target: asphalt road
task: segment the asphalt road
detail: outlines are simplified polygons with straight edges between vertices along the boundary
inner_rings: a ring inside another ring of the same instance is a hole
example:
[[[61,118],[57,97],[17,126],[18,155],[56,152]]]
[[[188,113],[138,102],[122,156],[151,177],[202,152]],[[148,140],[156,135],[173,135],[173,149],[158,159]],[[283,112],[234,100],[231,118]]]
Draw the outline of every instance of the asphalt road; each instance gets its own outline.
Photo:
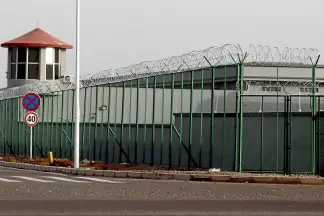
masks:
[[[0,168],[0,215],[118,215],[242,215],[246,216],[263,215],[324,215],[324,187],[318,186],[306,186],[274,185],[215,183],[167,181],[118,179],[100,178],[82,178],[60,174]]]

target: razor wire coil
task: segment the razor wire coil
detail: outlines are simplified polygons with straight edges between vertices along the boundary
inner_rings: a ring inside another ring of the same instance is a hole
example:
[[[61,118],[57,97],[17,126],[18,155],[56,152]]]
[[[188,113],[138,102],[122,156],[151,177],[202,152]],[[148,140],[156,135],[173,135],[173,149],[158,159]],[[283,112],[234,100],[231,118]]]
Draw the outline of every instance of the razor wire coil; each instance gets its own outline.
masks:
[[[222,46],[215,46],[202,50],[193,51],[179,56],[174,56],[154,61],[147,61],[124,67],[113,69],[104,70],[97,73],[84,75],[80,77],[80,88],[119,82],[142,78],[150,76],[180,72],[220,66],[237,64],[242,60],[245,54],[248,54],[245,63],[256,63],[260,65],[276,65],[280,64],[293,65],[307,65],[311,63],[311,59],[318,55],[318,50],[314,49],[284,48],[281,52],[278,47],[271,48],[268,46],[256,45],[249,45],[249,51],[244,52],[240,45],[227,44]],[[3,99],[22,96],[28,92],[35,92],[39,94],[45,94],[60,91],[75,89],[74,80],[68,81],[60,78],[59,80],[41,82],[36,84],[29,84],[17,87],[5,89],[0,92],[0,99]]]

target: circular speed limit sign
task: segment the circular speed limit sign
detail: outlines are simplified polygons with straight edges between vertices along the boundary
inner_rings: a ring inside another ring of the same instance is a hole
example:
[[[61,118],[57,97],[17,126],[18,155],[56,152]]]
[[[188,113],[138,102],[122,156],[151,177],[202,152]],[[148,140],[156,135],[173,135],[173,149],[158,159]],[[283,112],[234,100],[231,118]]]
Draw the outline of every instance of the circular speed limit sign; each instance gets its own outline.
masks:
[[[32,111],[28,111],[30,112],[27,112],[24,118],[25,123],[29,126],[32,127],[37,125],[39,121],[39,119],[38,114]]]

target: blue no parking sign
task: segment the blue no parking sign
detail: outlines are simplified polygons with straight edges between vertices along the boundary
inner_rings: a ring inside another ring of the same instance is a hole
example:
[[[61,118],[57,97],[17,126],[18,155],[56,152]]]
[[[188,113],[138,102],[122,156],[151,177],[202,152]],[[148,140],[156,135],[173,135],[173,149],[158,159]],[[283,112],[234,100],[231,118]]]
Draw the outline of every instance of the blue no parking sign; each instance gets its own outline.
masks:
[[[40,107],[41,103],[41,99],[39,95],[35,93],[31,92],[32,93],[28,93],[25,95],[24,96],[22,100],[22,106],[28,111],[35,111]]]

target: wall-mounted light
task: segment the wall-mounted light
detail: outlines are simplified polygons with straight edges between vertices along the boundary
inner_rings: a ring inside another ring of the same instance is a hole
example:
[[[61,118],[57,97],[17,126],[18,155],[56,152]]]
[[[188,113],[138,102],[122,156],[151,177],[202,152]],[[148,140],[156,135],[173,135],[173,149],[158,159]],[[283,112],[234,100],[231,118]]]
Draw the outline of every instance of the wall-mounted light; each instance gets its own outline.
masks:
[[[91,113],[90,118],[90,119],[94,119],[97,118],[97,120],[99,116],[98,113]]]
[[[102,111],[107,110],[107,106],[105,105],[101,105],[103,106],[99,107],[99,110]]]

